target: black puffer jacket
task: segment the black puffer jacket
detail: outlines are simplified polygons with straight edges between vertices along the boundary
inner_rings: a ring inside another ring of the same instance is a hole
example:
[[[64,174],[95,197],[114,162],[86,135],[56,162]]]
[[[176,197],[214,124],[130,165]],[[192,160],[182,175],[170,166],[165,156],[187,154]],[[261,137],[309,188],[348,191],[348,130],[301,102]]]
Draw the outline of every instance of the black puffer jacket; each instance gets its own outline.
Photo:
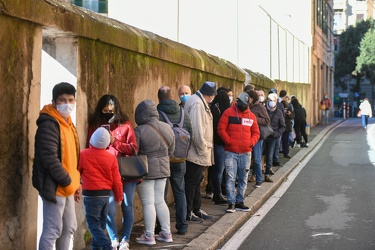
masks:
[[[58,184],[64,187],[69,185],[71,183],[71,179],[68,173],[66,172],[61,163],[61,152],[60,131],[58,122],[52,117],[46,114],[41,114],[37,120],[38,127],[35,138],[35,155],[33,167],[32,182],[33,186],[38,190],[40,195],[42,198],[52,202],[57,203],[56,196],[56,192]]]
[[[285,123],[283,112],[276,108],[273,109],[275,110],[271,110],[267,109],[270,119],[270,124],[274,132],[273,132],[271,136],[275,138],[277,138],[281,137],[286,128]]]

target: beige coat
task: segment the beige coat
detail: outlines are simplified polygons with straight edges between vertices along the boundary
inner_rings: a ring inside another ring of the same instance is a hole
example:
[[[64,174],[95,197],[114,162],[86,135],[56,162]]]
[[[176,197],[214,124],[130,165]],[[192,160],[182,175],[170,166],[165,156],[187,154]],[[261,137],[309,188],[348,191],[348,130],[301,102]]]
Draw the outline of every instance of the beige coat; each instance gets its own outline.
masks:
[[[213,117],[211,113],[210,109],[208,105],[199,91],[193,95],[186,101],[184,109],[187,111],[190,117],[192,126],[192,142],[190,150],[189,149],[187,160],[196,164],[203,166],[210,166],[214,164],[213,137]]]

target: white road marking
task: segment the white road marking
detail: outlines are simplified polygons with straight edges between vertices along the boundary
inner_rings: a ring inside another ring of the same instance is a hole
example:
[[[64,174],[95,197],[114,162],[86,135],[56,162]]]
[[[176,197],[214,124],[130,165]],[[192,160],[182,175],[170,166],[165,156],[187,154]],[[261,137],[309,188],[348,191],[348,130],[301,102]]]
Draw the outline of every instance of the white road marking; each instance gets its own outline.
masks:
[[[312,237],[323,236],[327,236],[336,235],[332,232],[328,232],[330,233],[320,233],[312,235]]]

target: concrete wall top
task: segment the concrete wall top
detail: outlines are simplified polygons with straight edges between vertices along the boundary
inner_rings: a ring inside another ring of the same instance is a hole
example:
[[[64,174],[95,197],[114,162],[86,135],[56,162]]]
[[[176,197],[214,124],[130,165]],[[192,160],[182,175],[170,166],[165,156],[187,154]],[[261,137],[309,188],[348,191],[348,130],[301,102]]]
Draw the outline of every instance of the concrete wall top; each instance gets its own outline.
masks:
[[[147,31],[142,30],[96,13],[60,0],[3,0],[0,4],[0,13],[6,15],[36,23],[42,26],[47,30],[59,30],[66,33],[65,35],[79,36],[99,41],[144,54],[191,68],[211,73],[212,74],[245,82],[245,72],[232,63],[209,54],[201,50],[197,50]]]

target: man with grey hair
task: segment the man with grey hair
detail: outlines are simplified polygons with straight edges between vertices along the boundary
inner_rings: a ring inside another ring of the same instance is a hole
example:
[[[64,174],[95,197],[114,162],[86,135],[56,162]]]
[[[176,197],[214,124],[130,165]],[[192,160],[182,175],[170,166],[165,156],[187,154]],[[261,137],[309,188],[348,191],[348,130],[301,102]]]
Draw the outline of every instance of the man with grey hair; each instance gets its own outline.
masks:
[[[183,107],[184,107],[185,103],[187,100],[191,95],[191,90],[189,86],[185,85],[184,85],[180,87],[179,86],[178,93],[179,97],[181,101],[180,106]]]

